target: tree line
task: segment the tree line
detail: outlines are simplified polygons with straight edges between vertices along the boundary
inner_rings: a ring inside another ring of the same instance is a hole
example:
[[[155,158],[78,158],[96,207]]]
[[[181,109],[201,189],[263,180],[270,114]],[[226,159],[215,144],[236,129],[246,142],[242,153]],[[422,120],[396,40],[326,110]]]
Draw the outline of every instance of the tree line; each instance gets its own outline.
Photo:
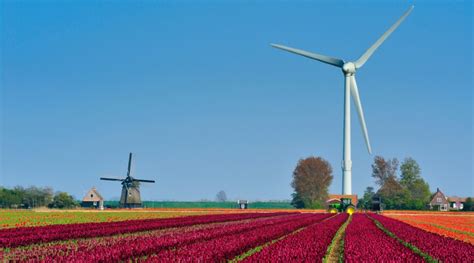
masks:
[[[421,169],[418,163],[411,157],[405,158],[400,166],[398,158],[386,159],[381,156],[375,156],[372,166],[372,176],[375,180],[375,184],[380,188],[375,193],[373,187],[367,187],[361,200],[360,206],[367,209],[370,208],[370,203],[374,195],[380,196],[385,209],[421,210],[427,209],[432,195],[428,184],[421,176]]]
[[[39,207],[60,208],[73,208],[78,206],[78,202],[74,198],[74,197],[65,192],[55,192],[51,187],[39,187],[33,186],[26,188],[19,186],[10,189],[0,186],[0,208],[11,208],[13,209],[22,208],[26,209]]]
[[[428,183],[421,177],[421,169],[416,160],[410,157],[405,158],[400,165],[398,158],[386,159],[381,156],[375,156],[371,175],[374,179],[375,183],[378,187],[377,191],[371,186],[367,187],[362,198],[358,202],[358,208],[370,209],[373,196],[381,197],[384,209],[419,210],[428,209],[428,205],[431,200],[432,195]],[[327,161],[320,157],[309,157],[304,159],[299,160],[293,173],[293,179],[291,183],[294,191],[291,204],[297,208],[306,208],[317,209],[326,208],[326,200],[328,200],[328,189],[332,182],[333,178],[331,165]],[[468,211],[474,210],[473,200],[469,197],[465,202],[463,210]]]

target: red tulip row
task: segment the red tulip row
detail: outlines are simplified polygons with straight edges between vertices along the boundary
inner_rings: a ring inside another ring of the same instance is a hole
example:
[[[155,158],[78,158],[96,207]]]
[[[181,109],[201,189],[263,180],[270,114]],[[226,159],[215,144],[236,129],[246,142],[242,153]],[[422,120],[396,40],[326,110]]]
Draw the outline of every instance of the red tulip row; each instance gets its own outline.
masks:
[[[89,238],[93,237],[106,236],[168,228],[173,227],[180,227],[198,224],[206,224],[218,222],[224,222],[248,219],[264,217],[269,217],[288,214],[289,213],[249,213],[245,214],[229,214],[213,215],[193,216],[177,218],[136,220],[130,220],[117,222],[99,223],[70,224],[66,225],[55,225],[36,227],[30,227],[6,229],[0,230],[0,247],[14,247],[61,240],[65,240],[81,238]]]
[[[94,250],[98,247],[111,247],[119,242],[123,245],[126,241],[122,241],[125,239],[129,241],[132,240],[138,240],[132,238],[139,238],[156,237],[179,233],[183,234],[199,230],[209,230],[220,227],[227,227],[249,221],[253,221],[257,222],[272,219],[282,218],[288,216],[288,215],[266,218],[250,219],[238,221],[223,222],[207,224],[201,224],[176,228],[168,228],[142,232],[129,233],[120,235],[69,240],[46,243],[40,243],[27,246],[12,248],[8,248],[4,258],[9,259],[6,261],[18,261],[37,260],[43,258],[48,258],[55,257],[59,255],[63,257],[75,252],[80,251],[87,253]]]
[[[284,223],[277,224],[260,227],[255,229],[195,243],[174,249],[163,251],[147,258],[146,262],[224,262],[244,253],[251,249],[289,234],[303,227],[317,223],[331,216],[328,214],[319,214],[317,215],[311,215],[301,216],[295,220]]]
[[[144,256],[158,252],[165,249],[178,247],[193,243],[248,231],[258,228],[277,225],[300,220],[304,218],[310,217],[310,215],[298,214],[292,214],[283,216],[251,220],[222,224],[208,228],[205,227],[187,231],[183,231],[183,227],[168,232],[155,235],[134,235],[126,237],[118,236],[119,240],[116,242],[104,242],[96,241],[96,245],[86,244],[80,244],[76,246],[71,250],[67,244],[59,244],[52,247],[46,246],[42,248],[42,252],[36,251],[28,255],[23,254],[20,258],[9,258],[12,259],[18,259],[23,261],[36,260],[66,262],[89,262],[93,261],[110,262],[115,262],[132,258]]]
[[[374,262],[386,262],[390,261],[407,262],[423,262],[423,259],[408,248],[404,246],[395,239],[389,236],[376,226],[374,222],[364,214],[354,214],[352,219],[345,231],[344,246],[344,256],[345,262],[359,262],[363,259],[369,259]]]
[[[339,215],[319,223],[312,225],[301,231],[285,238],[244,259],[243,262],[321,262],[327,251],[327,249],[340,226],[347,220],[348,216],[347,214],[339,214]]]
[[[446,237],[417,228],[397,220],[379,215],[370,215],[375,219],[381,223],[385,228],[394,234],[399,238],[413,245],[434,258],[444,262],[474,262],[474,246],[468,243]]]

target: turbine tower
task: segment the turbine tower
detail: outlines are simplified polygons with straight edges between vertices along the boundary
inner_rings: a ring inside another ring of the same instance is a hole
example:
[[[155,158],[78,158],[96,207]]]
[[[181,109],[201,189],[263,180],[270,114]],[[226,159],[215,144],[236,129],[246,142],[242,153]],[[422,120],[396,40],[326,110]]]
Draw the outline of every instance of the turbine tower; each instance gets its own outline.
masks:
[[[412,11],[415,6],[411,6],[373,45],[355,62],[345,62],[344,60],[314,53],[309,52],[302,50],[275,44],[271,44],[271,46],[312,59],[341,68],[345,78],[344,93],[344,112],[343,135],[343,159],[342,163],[343,179],[343,183],[342,194],[347,195],[352,194],[352,172],[351,149],[351,126],[350,97],[352,97],[359,116],[359,120],[369,154],[371,154],[371,148],[360,97],[355,78],[356,71],[362,67],[377,49],[403,21]]]

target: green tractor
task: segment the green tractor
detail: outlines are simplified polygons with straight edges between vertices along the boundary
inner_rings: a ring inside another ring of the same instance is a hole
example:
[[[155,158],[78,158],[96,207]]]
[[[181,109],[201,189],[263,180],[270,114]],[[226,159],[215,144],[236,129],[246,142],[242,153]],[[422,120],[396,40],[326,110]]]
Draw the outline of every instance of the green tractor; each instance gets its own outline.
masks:
[[[337,203],[329,204],[328,211],[331,213],[345,212],[351,215],[351,214],[355,212],[355,207],[352,203],[352,199],[350,198],[341,198],[339,203]]]

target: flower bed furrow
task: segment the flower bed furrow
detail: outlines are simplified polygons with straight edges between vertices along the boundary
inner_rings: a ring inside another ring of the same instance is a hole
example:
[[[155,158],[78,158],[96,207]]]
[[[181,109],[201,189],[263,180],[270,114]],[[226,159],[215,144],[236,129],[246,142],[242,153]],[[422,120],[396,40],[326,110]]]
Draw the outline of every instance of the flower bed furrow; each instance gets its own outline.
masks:
[[[433,233],[411,226],[401,221],[383,216],[374,214],[370,216],[379,222],[388,230],[404,241],[415,246],[425,253],[429,254],[434,258],[443,262],[474,262],[474,246],[468,243]]]
[[[254,247],[261,245],[290,233],[298,229],[321,221],[330,216],[329,214],[321,214],[317,215],[308,215],[300,217],[285,223],[262,227],[232,235],[225,236],[218,238],[196,243],[171,250],[167,250],[149,257],[145,260],[149,262],[223,262],[232,259],[237,256]]]
[[[243,262],[320,262],[325,255],[330,244],[335,234],[342,224],[347,220],[348,216],[347,214],[340,214],[323,222],[312,225],[299,232],[263,249],[263,250],[244,259]]]
[[[344,258],[345,262],[360,262],[361,259],[370,259],[375,262],[386,262],[390,261],[409,262],[423,262],[424,259],[414,253],[408,248],[399,243],[398,241],[386,234],[374,224],[374,222],[364,214],[354,214],[351,222],[346,229],[345,236]]]
[[[91,223],[63,225],[55,225],[39,227],[32,227],[8,229],[0,230],[0,247],[11,247],[24,246],[36,243],[81,238],[87,238],[101,236],[107,236],[128,233],[168,228],[188,226],[198,224],[205,224],[217,222],[223,222],[247,219],[263,217],[268,217],[287,214],[289,213],[250,213],[248,214],[233,214],[194,216],[176,218],[136,220],[106,223]]]
[[[247,231],[269,225],[281,224],[286,222],[295,220],[302,217],[308,217],[308,215],[300,214],[291,214],[274,218],[265,218],[247,221],[240,224],[227,225],[209,229],[201,229],[194,231],[183,232],[182,230],[159,236],[133,236],[129,238],[124,238],[113,244],[98,245],[93,248],[78,246],[76,251],[70,251],[66,254],[54,251],[47,257],[40,258],[47,261],[72,262],[98,262],[115,262],[148,255],[159,252],[164,249],[182,246],[196,242]]]

